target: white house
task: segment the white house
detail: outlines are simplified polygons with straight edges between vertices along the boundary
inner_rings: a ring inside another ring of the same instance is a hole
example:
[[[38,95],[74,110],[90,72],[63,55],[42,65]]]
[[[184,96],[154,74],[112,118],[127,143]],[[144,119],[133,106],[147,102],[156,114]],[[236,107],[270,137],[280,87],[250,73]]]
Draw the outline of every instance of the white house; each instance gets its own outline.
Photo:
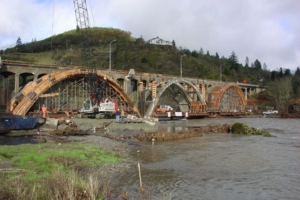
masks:
[[[172,42],[166,41],[158,37],[151,39],[147,42],[150,44],[161,45],[172,45]]]

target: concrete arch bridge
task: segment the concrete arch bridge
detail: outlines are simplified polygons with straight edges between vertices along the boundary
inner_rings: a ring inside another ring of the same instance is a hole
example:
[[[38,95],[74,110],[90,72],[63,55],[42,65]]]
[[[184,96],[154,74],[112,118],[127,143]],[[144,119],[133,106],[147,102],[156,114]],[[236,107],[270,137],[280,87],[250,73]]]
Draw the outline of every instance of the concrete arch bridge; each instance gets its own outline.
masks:
[[[88,74],[92,71],[80,68],[76,68],[74,69],[69,69],[56,71],[43,76],[35,81],[30,82],[16,95],[10,100],[10,110],[13,114],[20,115],[26,115],[30,110],[39,109],[40,107],[39,103],[47,103],[47,107],[53,110],[78,110],[82,107],[84,99],[88,98],[89,96],[84,78]],[[99,80],[107,79],[107,86],[105,93],[108,96],[114,101],[118,102],[119,106],[123,106],[127,112],[136,112],[139,116],[138,110],[134,106],[130,97],[120,86],[115,80],[100,71],[95,71]],[[45,97],[45,100],[40,100]]]
[[[207,95],[207,85],[203,84],[196,84],[191,81],[184,79],[174,79],[158,83],[154,81],[149,84],[148,88],[144,89],[143,82],[139,82],[139,110],[146,118],[153,117],[158,117],[165,116],[172,117],[176,116],[195,117],[207,116],[211,113],[223,114],[235,112],[235,114],[245,111],[245,107],[247,102],[241,89],[235,85],[214,86]],[[160,105],[165,105],[166,102],[171,102],[173,108],[173,112],[167,112],[170,110],[163,110]]]
[[[189,114],[189,116],[205,116],[211,113],[221,113],[239,111],[245,110],[247,96],[249,94],[249,87],[257,88],[259,86],[236,83],[229,83],[186,77],[182,78],[146,73],[135,73],[133,69],[128,72],[122,71],[97,70],[97,76],[100,81],[106,77],[108,86],[105,92],[106,96],[109,96],[121,106],[123,106],[130,112],[140,113],[143,116],[147,117],[158,116],[166,113],[158,110],[160,104],[170,104],[176,111]],[[46,103],[49,108],[53,110],[79,110],[82,106],[83,100],[89,96],[88,92],[84,89],[86,85],[84,78],[90,71],[82,67],[68,66],[54,66],[36,65],[28,63],[21,63],[5,61],[1,63],[0,73],[3,78],[3,89],[7,91],[11,91],[7,86],[12,84],[9,77],[14,77],[14,89],[11,98],[7,101],[3,101],[3,104],[9,104],[9,110],[15,114],[24,115],[33,110],[39,110],[41,104]],[[10,95],[2,95],[2,98]]]

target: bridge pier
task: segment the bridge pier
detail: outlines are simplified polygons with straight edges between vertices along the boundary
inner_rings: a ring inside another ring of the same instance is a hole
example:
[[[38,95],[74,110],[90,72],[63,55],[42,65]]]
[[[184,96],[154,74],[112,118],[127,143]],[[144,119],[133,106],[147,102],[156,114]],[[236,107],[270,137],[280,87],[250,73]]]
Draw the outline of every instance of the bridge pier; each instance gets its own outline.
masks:
[[[17,73],[13,76],[15,77],[14,80],[14,90],[12,95],[14,96],[18,93],[20,88],[19,85],[19,77],[20,77],[18,73]]]

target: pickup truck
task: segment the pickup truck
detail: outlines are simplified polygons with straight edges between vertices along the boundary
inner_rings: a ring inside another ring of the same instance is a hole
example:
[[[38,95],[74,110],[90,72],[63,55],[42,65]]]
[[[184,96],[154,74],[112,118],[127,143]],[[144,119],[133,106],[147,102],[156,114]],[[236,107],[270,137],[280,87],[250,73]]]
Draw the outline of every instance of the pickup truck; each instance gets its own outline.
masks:
[[[267,115],[270,114],[278,114],[278,110],[268,110],[266,111],[265,111],[262,113]]]

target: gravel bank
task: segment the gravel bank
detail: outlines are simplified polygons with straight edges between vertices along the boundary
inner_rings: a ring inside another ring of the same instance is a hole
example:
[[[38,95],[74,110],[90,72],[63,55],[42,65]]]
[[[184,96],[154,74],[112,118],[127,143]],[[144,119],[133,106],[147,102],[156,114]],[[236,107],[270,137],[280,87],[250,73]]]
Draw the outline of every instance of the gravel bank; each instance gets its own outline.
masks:
[[[100,128],[104,126],[102,125],[105,124],[110,123],[108,127],[109,129],[109,134],[113,135],[117,135],[121,132],[130,132],[134,133],[141,132],[154,132],[158,130],[158,124],[156,121],[155,125],[151,125],[147,123],[125,123],[127,122],[122,123],[118,123],[113,119],[91,119],[73,118],[69,120],[76,122],[75,123],[79,126],[77,127],[83,130],[84,130],[96,128]]]
[[[92,171],[86,169],[82,170],[87,174],[96,173],[98,177],[102,177],[106,180],[114,176],[119,173],[122,173],[124,170],[136,165],[135,161],[130,157],[130,151],[131,145],[128,145],[127,141],[119,141],[100,136],[91,135],[89,136],[68,136],[68,139],[76,141],[81,144],[86,144],[99,147],[104,150],[113,151],[122,157],[126,158],[122,163],[114,164],[105,164],[96,169],[91,169]],[[77,124],[79,129],[84,130],[88,130],[92,131],[94,128],[101,128],[105,124],[110,123],[108,126],[109,130],[108,134],[113,136],[131,134],[136,134],[142,132],[153,132],[157,131],[158,127],[158,123],[155,123],[155,125],[151,125],[146,123],[116,123],[114,119],[89,119],[73,118],[69,119]]]

